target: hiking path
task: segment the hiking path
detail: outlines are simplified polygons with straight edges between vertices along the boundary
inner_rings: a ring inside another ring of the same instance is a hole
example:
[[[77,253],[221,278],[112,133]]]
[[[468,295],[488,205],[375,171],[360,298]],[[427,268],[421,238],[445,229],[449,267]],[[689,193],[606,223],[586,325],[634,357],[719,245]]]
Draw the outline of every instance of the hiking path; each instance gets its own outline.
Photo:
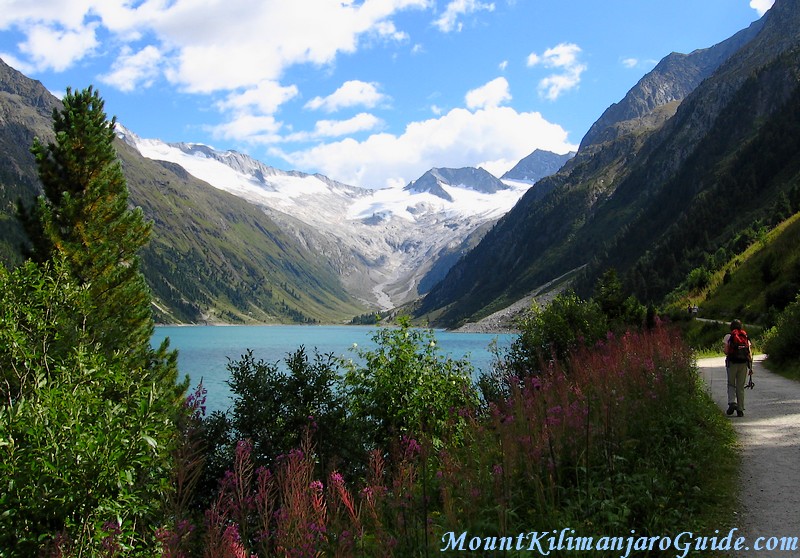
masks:
[[[763,356],[756,356],[753,368],[754,389],[745,389],[745,417],[737,417],[735,413],[730,418],[736,433],[742,457],[739,481],[740,485],[739,502],[735,502],[737,535],[745,536],[750,550],[732,554],[743,557],[767,556],[800,558],[800,549],[792,551],[766,550],[756,551],[753,547],[757,538],[765,536],[764,544],[771,537],[800,537],[800,383],[786,379],[765,369],[762,364]],[[727,378],[723,357],[698,360],[699,369],[714,400],[723,412],[727,407]]]

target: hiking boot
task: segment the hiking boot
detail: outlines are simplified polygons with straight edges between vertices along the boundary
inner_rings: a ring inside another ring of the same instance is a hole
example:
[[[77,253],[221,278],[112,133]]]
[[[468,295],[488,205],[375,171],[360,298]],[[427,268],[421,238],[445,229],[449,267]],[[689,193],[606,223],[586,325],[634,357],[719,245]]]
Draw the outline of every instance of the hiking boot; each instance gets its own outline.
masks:
[[[742,417],[744,416],[744,412],[741,410],[737,410],[737,417]]]
[[[736,409],[737,411],[737,407],[736,403],[729,403],[728,410],[727,408],[726,414],[730,416],[730,414],[731,416]]]

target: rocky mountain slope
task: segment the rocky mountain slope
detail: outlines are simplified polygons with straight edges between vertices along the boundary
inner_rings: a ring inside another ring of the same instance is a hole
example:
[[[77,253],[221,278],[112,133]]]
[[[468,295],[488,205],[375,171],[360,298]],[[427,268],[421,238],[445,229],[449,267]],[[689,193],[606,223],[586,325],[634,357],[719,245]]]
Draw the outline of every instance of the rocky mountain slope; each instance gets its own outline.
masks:
[[[482,169],[433,169],[403,188],[372,190],[345,185],[320,175],[281,171],[236,152],[219,152],[207,146],[194,144],[168,144],[157,140],[143,139],[122,127],[119,136],[146,158],[178,164],[192,175],[221,190],[234,194],[261,209],[288,234],[313,252],[321,255],[336,271],[347,290],[369,308],[389,309],[416,298],[439,279],[456,260],[475,244],[490,226],[511,208],[530,186],[527,182],[510,181],[504,182]]]
[[[157,319],[170,322],[208,322],[340,321],[370,310],[386,309],[419,296],[438,281],[532,185],[528,181],[501,181],[482,169],[433,169],[404,188],[369,190],[346,185],[323,176],[275,169],[238,152],[221,152],[199,144],[171,144],[144,139],[118,124],[118,150],[134,203],[155,223],[153,238],[143,254],[143,271],[156,298]],[[52,110],[60,104],[43,86],[0,62],[0,151],[4,156],[0,164],[0,257],[7,266],[19,263],[25,238],[14,214],[17,199],[27,204],[41,191],[29,147],[35,137],[50,138]]]
[[[552,175],[558,172],[565,163],[576,154],[573,152],[561,155],[546,151],[537,149],[521,160],[511,169],[504,174],[500,179],[507,180],[514,180],[526,182],[533,184],[545,177]]]
[[[362,311],[364,307],[344,289],[333,266],[324,258],[298,243],[262,211],[239,197],[220,191],[193,177],[177,165],[157,162],[144,158],[121,141],[118,150],[131,194],[131,203],[143,207],[146,217],[155,222],[151,242],[142,252],[143,271],[155,296],[155,315],[158,320],[172,322],[299,322],[343,320]],[[0,256],[5,265],[19,264],[25,237],[15,215],[17,199],[28,205],[41,191],[33,158],[29,150],[35,135],[47,141],[52,135],[52,111],[61,105],[39,82],[31,80],[0,61],[0,178],[0,229]]]
[[[745,230],[770,217],[780,193],[790,189],[797,179],[797,132],[794,128],[798,82],[798,53],[800,14],[797,0],[778,0],[761,21],[717,46],[685,56],[671,55],[637,84],[620,104],[609,109],[587,135],[575,157],[556,174],[537,183],[538,193],[530,191],[426,297],[416,313],[449,326],[482,317],[507,305],[554,278],[580,268],[575,285],[581,294],[590,294],[595,280],[609,267],[616,267],[629,289],[645,301],[659,302],[695,268],[709,264],[709,255],[734,249]]]

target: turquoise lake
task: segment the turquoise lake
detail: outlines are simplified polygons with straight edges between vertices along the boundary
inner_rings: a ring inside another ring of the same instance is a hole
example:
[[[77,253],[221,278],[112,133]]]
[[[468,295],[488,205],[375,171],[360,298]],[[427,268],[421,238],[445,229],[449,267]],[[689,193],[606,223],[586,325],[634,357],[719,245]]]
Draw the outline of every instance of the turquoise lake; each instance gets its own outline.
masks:
[[[179,351],[178,362],[181,377],[189,374],[192,390],[201,380],[208,391],[207,412],[226,410],[230,404],[230,391],[226,383],[228,376],[227,365],[229,360],[238,360],[247,349],[251,349],[256,359],[282,364],[283,358],[303,345],[309,357],[313,359],[314,348],[324,354],[330,353],[347,358],[358,358],[352,350],[354,342],[362,349],[375,346],[371,339],[375,326],[328,326],[278,325],[273,326],[160,326],[156,328],[152,341],[154,346],[158,346],[167,336],[170,340],[170,347]],[[476,375],[491,368],[493,357],[490,347],[494,340],[501,350],[510,346],[515,336],[509,334],[460,333],[436,330],[435,335],[441,354],[458,358],[467,357],[476,369]]]

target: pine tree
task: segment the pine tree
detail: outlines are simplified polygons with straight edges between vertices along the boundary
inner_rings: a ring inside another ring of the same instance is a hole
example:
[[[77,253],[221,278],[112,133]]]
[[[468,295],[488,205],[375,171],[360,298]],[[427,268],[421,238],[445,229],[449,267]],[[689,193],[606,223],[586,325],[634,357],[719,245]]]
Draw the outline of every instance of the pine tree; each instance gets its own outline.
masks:
[[[56,140],[45,145],[36,138],[31,150],[35,157],[44,192],[28,215],[22,215],[33,246],[34,259],[42,262],[58,257],[66,261],[77,284],[87,287],[95,310],[87,316],[85,327],[94,343],[105,356],[126,360],[131,370],[141,369],[142,379],[155,380],[163,390],[172,390],[178,400],[189,383],[177,384],[177,353],[168,350],[168,340],[155,352],[150,344],[154,328],[151,306],[151,294],[140,269],[138,252],[147,242],[153,224],[145,220],[141,208],[129,208],[127,183],[114,146],[116,118],[107,119],[100,94],[91,87],[75,93],[68,87],[61,110],[53,110],[53,128]]]
[[[68,88],[61,110],[53,111],[54,141],[46,145],[37,139],[32,147],[44,191],[31,210],[22,214],[38,264],[28,261],[16,275],[0,276],[4,296],[0,297],[0,342],[0,380],[7,386],[0,409],[0,438],[18,440],[25,451],[3,453],[0,473],[11,478],[45,462],[55,464],[38,474],[30,473],[9,497],[19,509],[44,509],[45,514],[0,518],[1,541],[17,538],[37,547],[54,535],[68,537],[80,555],[97,555],[99,526],[111,520],[134,545],[154,546],[152,526],[164,519],[163,506],[168,493],[177,428],[188,380],[177,384],[177,356],[165,343],[156,351],[150,345],[154,327],[150,293],[139,267],[138,252],[147,241],[152,228],[140,209],[129,208],[127,184],[113,144],[116,119],[107,120],[101,96],[91,87],[77,93]]]
[[[63,100],[63,109],[53,112],[55,141],[45,145],[36,138],[32,148],[45,194],[40,196],[27,223],[36,261],[45,261],[60,253],[66,258],[78,283],[87,285],[97,308],[89,328],[104,351],[130,353],[147,349],[153,330],[149,290],[140,271],[137,253],[147,242],[152,224],[146,221],[140,208],[129,209],[127,184],[113,144],[116,119],[107,120],[103,101],[96,90],[91,87],[74,94],[70,88]]]

